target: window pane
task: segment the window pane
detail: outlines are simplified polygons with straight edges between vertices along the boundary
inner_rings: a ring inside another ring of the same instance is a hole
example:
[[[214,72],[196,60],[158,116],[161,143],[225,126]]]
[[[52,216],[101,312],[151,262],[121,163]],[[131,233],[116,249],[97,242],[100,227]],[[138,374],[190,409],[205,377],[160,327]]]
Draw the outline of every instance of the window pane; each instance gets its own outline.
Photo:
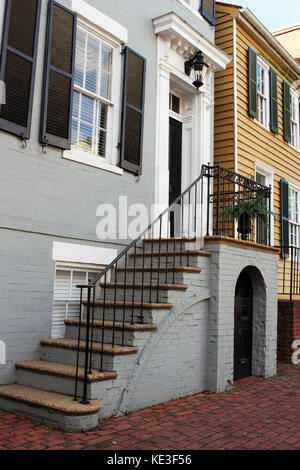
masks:
[[[105,156],[106,142],[106,132],[102,130],[98,129],[97,132],[96,142],[97,150],[97,154],[103,157]]]
[[[87,54],[86,75],[86,79],[85,88],[93,93],[97,93],[98,76],[99,62],[99,50],[100,42],[96,39],[90,36],[88,37]]]
[[[102,71],[101,74],[101,80],[100,95],[104,98],[109,99],[110,97],[110,73],[109,75],[106,71]]]
[[[93,124],[94,122],[94,100],[84,95],[82,95],[81,108],[81,114],[80,119],[89,123]]]
[[[102,105],[104,104],[99,103],[99,119],[98,126],[99,126],[104,129],[108,128],[107,127],[107,105]]]
[[[78,140],[78,120],[77,122],[74,118],[72,121],[72,138],[71,136],[72,141],[72,145],[76,145]]]
[[[93,129],[93,127],[83,123],[80,123],[79,147],[81,149],[88,152],[92,152]]]
[[[101,65],[102,69],[106,70],[106,71],[110,72],[112,67],[112,48],[105,44],[102,44],[102,56]]]
[[[80,94],[76,92],[74,92],[73,101],[73,110],[72,114],[74,117],[78,117],[79,115],[79,106]]]
[[[79,29],[78,30],[77,35],[76,50],[75,71],[75,84],[81,87],[83,87],[84,83],[84,69],[85,55],[85,51],[86,33]]]

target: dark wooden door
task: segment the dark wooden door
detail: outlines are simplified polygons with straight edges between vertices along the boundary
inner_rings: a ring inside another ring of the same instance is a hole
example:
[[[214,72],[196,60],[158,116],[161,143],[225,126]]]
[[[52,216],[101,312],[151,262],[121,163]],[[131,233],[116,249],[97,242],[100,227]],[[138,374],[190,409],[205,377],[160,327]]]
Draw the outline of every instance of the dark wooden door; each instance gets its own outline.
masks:
[[[178,121],[170,117],[169,132],[169,205],[182,193],[181,187],[182,181],[181,177],[182,169],[182,124]],[[180,232],[180,206],[177,206],[170,214],[170,236],[173,237],[178,235],[178,229]]]
[[[182,124],[178,121],[170,117],[169,136],[169,203],[171,204],[181,193],[181,183],[182,161]]]
[[[252,375],[252,339],[253,317],[253,294],[252,283],[249,275],[244,270],[237,281],[235,296],[235,324],[234,347],[234,380],[237,380],[248,377]]]

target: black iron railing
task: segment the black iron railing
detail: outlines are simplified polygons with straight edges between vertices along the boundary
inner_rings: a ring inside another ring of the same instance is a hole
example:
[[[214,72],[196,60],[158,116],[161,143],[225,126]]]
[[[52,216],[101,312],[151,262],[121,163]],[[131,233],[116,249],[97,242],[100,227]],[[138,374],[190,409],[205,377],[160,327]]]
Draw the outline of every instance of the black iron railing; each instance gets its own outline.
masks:
[[[289,300],[292,301],[296,295],[300,295],[300,248],[292,246],[281,246],[281,251],[283,256],[279,264],[279,295],[288,296]]]
[[[201,250],[203,246],[203,235],[220,235],[247,240],[255,239],[255,220],[251,220],[253,205],[260,205],[263,209],[270,208],[270,189],[220,166],[203,165],[200,176],[132,242],[122,251],[114,261],[87,285],[76,286],[80,289],[80,303],[85,305],[85,319],[81,308],[78,325],[78,343],[76,367],[75,400],[81,395],[82,403],[88,403],[87,393],[88,375],[92,373],[92,367],[102,372],[104,368],[105,347],[115,348],[118,333],[118,346],[124,346],[125,328],[127,323],[144,323],[146,306],[159,303],[159,288],[175,283],[177,270],[189,265],[190,250]],[[78,393],[79,371],[80,362],[84,364],[83,385],[83,393]],[[97,330],[102,332],[94,340],[95,314],[97,309]],[[108,339],[104,331],[108,325],[111,333]],[[270,219],[269,214],[264,218],[268,227]],[[267,234],[266,245],[270,242],[269,229]],[[95,300],[101,287],[100,300]],[[84,339],[81,339],[83,326],[85,329]],[[185,249],[188,241],[189,250]]]

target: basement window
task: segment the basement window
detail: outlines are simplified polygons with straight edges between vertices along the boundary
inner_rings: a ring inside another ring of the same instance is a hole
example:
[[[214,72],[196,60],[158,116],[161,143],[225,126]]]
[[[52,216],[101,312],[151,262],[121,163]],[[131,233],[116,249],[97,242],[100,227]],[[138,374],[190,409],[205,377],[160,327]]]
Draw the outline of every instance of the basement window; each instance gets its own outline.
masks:
[[[67,319],[78,319],[80,311],[80,290],[76,286],[81,284],[85,285],[92,281],[96,275],[102,271],[105,267],[90,267],[82,265],[83,266],[70,266],[62,264],[57,264],[56,268],[54,288],[54,294],[52,318],[52,329],[51,334],[52,338],[61,338],[65,336],[65,325],[64,321]],[[84,291],[84,298],[86,298],[87,290]]]

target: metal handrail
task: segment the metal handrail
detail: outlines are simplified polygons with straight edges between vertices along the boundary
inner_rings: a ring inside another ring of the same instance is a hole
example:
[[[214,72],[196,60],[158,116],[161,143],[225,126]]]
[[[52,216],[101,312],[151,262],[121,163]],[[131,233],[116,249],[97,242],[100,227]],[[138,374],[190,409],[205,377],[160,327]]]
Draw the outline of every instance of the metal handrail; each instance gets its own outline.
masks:
[[[295,295],[300,295],[300,248],[290,245],[280,245],[276,247],[281,250],[282,263],[283,265],[282,277],[279,282],[279,295],[288,295],[291,302]]]

